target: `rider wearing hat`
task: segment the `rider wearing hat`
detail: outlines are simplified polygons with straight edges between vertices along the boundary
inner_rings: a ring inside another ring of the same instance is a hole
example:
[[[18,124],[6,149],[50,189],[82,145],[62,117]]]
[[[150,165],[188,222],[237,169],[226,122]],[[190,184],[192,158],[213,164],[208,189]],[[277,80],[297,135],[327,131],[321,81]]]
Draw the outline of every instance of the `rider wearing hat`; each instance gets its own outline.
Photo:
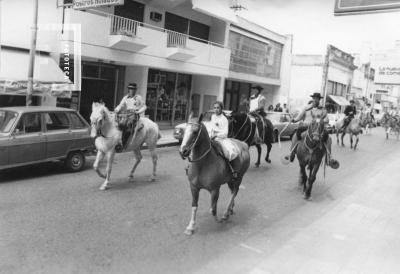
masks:
[[[252,112],[261,112],[262,116],[264,113],[264,109],[266,105],[266,99],[261,93],[263,89],[260,85],[251,86],[252,94],[250,98],[250,104],[249,111]]]
[[[355,102],[354,100],[350,100],[350,105],[345,108],[344,112],[345,116],[343,125],[340,129],[339,127],[339,131],[343,129],[343,130],[349,125],[351,121],[354,117],[357,111],[356,109]]]
[[[140,95],[136,95],[137,87],[136,83],[130,83],[127,87],[128,91],[127,95],[123,97],[119,105],[115,108],[114,112],[117,114],[123,112],[127,114],[127,118],[128,120],[126,126],[123,126],[122,129],[123,130],[121,143],[122,149],[126,148],[127,142],[131,134],[140,130],[143,128],[143,124],[140,121],[140,117],[143,117],[146,109],[146,106],[141,96]],[[132,128],[134,119],[137,121],[135,130]],[[122,150],[120,146],[118,150]]]
[[[320,93],[316,92],[310,96],[314,99],[298,114],[296,118],[293,118],[291,122],[295,123],[303,119],[303,123],[299,125],[299,126],[292,138],[292,144],[290,150],[290,155],[285,156],[284,158],[293,162],[296,152],[297,146],[301,138],[301,134],[308,129],[309,124],[315,119],[320,119],[325,122],[326,125],[329,122],[326,109],[320,105],[320,101],[322,97]],[[327,153],[327,162],[330,167],[334,168],[338,168],[338,162],[331,157],[331,140],[327,131],[325,131],[322,140]]]
[[[257,124],[259,120],[263,122],[264,123],[264,119],[266,114],[264,108],[265,110],[266,103],[266,99],[261,93],[263,89],[260,85],[256,85],[251,87],[252,93],[250,100],[249,107],[249,111],[252,116],[252,120]],[[256,140],[256,143],[262,142],[262,138],[259,135],[259,134],[258,130],[255,130],[255,135],[254,139]],[[263,126],[264,129],[264,124]]]

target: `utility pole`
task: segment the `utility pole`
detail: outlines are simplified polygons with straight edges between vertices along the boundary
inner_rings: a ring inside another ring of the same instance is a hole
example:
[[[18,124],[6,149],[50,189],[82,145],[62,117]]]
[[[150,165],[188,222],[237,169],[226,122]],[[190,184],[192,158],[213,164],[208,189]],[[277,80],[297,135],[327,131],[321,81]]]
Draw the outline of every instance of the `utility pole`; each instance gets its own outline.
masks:
[[[28,79],[27,88],[26,105],[28,106],[32,105],[33,80],[34,72],[35,56],[36,48],[37,36],[37,32],[38,26],[37,28],[38,16],[38,1],[40,0],[34,0],[34,7],[33,24],[31,28],[32,30],[31,38],[30,55],[28,71]]]

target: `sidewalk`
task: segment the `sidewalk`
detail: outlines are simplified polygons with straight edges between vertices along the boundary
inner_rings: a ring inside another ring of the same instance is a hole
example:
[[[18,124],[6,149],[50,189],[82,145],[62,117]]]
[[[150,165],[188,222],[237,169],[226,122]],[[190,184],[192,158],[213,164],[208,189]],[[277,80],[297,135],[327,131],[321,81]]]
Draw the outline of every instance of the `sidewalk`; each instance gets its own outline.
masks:
[[[336,202],[327,202],[319,201],[308,202],[295,213],[289,215],[277,223],[268,228],[216,259],[219,263],[211,262],[195,273],[249,273],[253,274],[272,273],[400,273],[400,216],[399,212],[400,204],[400,176],[399,167],[400,152],[388,157],[389,165],[382,165],[378,160],[367,174],[343,178],[343,182],[358,183],[358,187],[345,198]]]
[[[174,129],[167,129],[165,130],[160,130],[161,135],[161,139],[158,142],[158,147],[172,146],[177,145],[179,144],[178,140],[174,138],[173,133]]]

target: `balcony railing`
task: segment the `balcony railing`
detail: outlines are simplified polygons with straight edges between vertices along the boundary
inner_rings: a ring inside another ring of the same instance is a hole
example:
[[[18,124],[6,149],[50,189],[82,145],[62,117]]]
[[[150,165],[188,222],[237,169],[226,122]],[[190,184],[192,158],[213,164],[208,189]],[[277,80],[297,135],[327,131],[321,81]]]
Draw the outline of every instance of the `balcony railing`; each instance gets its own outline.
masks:
[[[173,47],[186,48],[187,41],[188,37],[188,35],[173,31],[169,30],[166,30],[167,34],[167,47]]]
[[[111,14],[103,11],[97,10],[91,10],[87,12],[110,18],[110,35],[123,35],[131,37],[135,37],[137,34],[138,28],[141,27],[152,29],[158,31],[167,33],[167,47],[176,47],[185,48],[187,45],[187,40],[189,39],[201,42],[209,45],[216,46],[221,48],[225,48],[224,45],[206,40],[177,32],[169,30],[127,18]]]
[[[126,18],[119,16],[109,14],[108,17],[111,19],[110,32],[111,35],[123,35],[131,37],[135,37],[137,32],[137,29],[140,23],[134,20]]]

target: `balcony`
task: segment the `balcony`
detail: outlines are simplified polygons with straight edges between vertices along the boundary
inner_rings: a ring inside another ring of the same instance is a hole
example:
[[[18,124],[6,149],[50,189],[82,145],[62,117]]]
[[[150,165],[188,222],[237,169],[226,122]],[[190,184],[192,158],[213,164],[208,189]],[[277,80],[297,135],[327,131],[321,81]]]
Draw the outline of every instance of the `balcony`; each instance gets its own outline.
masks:
[[[187,46],[189,38],[189,36],[181,33],[175,32],[170,30],[166,30],[167,34],[167,58],[170,59],[174,59],[184,61],[186,61],[194,57],[193,50],[188,48]]]
[[[121,63],[147,66],[150,64],[161,69],[166,69],[170,70],[176,68],[176,61],[185,62],[190,60],[190,63],[185,63],[185,69],[193,73],[219,75],[227,76],[227,69],[229,68],[230,50],[222,45],[208,41],[141,22],[136,21],[100,11],[93,11],[87,12],[70,9],[66,9],[66,23],[73,24],[79,24],[81,27],[81,35],[82,55],[90,58],[108,60]]]
[[[109,14],[107,15],[110,20],[110,31],[109,42],[108,47],[112,48],[124,50],[129,50],[138,51],[146,47],[146,44],[137,36],[137,32],[140,22],[135,21],[133,20],[118,16]]]

